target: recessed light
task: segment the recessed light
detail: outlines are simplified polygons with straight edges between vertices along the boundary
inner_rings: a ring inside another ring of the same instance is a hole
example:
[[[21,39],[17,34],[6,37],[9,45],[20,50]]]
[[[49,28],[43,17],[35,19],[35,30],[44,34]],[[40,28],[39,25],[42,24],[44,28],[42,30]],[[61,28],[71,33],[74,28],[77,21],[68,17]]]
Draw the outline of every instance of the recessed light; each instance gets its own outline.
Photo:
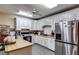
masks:
[[[57,4],[42,4],[48,8],[53,8],[57,6]]]

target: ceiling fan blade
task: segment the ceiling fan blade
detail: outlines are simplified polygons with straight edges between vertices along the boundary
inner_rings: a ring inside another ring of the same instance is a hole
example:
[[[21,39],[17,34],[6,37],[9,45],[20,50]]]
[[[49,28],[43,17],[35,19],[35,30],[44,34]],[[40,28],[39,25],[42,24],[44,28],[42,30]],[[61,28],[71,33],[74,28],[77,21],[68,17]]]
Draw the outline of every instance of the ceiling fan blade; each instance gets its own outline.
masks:
[[[33,9],[32,13],[33,15],[37,15],[41,16],[41,15],[38,9]]]

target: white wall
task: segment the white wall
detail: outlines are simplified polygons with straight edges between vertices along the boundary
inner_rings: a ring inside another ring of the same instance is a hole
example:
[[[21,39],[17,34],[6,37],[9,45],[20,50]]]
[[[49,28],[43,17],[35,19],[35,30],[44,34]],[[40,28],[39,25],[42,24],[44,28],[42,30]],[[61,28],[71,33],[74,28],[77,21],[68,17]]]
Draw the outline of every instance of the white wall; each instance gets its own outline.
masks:
[[[14,28],[14,17],[16,16],[12,15],[4,14],[0,13],[0,25],[9,25],[11,27],[9,28]]]
[[[37,20],[36,26],[37,24],[36,28],[42,30],[42,26],[44,25],[48,25],[46,24],[51,25],[52,25],[52,30],[55,30],[55,23],[60,21],[61,20],[68,20],[66,21],[74,20],[76,18],[78,21],[79,19],[79,8],[77,8],[75,9],[61,13],[54,15],[52,15],[52,16],[41,19],[38,21]],[[39,24],[39,25],[38,26],[38,24]]]

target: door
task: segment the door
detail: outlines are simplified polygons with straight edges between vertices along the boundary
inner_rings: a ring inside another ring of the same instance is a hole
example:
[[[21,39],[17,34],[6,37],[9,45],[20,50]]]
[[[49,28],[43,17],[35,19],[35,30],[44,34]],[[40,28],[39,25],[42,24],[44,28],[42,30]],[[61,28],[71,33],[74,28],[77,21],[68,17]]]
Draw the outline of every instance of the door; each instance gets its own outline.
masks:
[[[71,43],[72,37],[72,25],[71,27],[72,23],[71,25],[72,22],[70,21],[66,22],[68,21],[64,21],[62,24],[61,35],[61,41]]]
[[[63,22],[61,34],[61,41],[74,44],[78,44],[78,21],[73,21],[75,22],[71,21],[67,21]]]
[[[60,42],[55,42],[55,54],[58,55],[78,55],[78,46],[69,44],[64,43]]]
[[[60,42],[55,42],[55,55],[62,55],[63,51],[63,44]]]
[[[63,43],[63,53],[61,54],[66,55],[78,55],[78,47],[76,45],[66,44]]]
[[[60,34],[61,32],[61,24],[63,23],[59,22],[61,23],[55,23],[55,32],[56,34]]]

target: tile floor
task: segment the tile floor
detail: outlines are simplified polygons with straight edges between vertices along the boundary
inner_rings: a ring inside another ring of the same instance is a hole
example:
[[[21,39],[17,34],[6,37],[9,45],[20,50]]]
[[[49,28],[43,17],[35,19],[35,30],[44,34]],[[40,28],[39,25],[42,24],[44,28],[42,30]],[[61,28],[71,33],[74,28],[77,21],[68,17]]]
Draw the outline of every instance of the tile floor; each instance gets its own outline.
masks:
[[[32,54],[35,55],[55,55],[55,53],[51,50],[38,44],[34,44],[32,47]]]

